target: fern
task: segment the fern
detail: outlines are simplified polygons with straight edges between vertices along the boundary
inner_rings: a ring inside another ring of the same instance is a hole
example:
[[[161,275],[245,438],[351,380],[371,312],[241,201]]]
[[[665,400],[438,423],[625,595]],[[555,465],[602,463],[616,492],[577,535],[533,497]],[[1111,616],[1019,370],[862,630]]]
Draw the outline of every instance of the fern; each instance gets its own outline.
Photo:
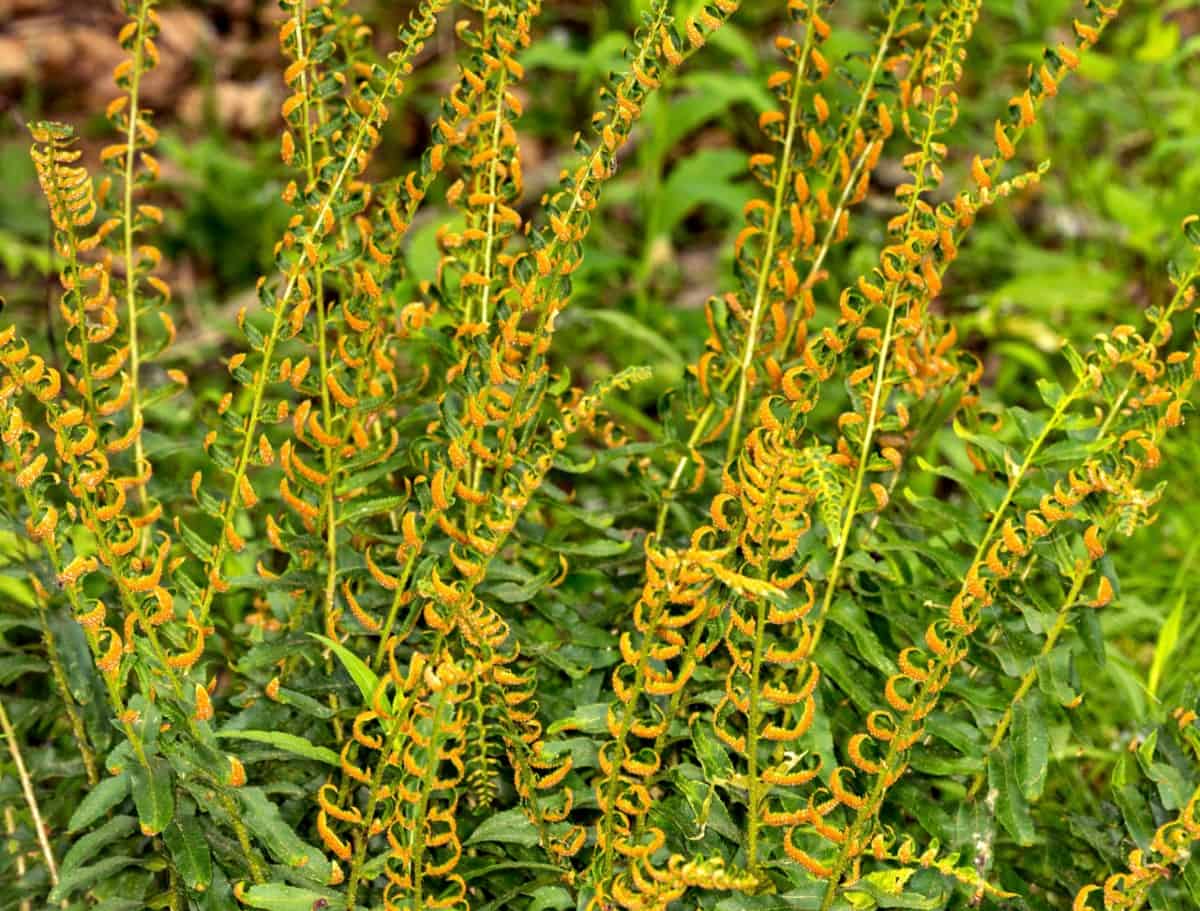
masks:
[[[1195,687],[1130,734],[1129,751],[1086,752],[1111,734],[1082,713],[1084,662],[1105,660],[1099,615],[1123,600],[1117,557],[1158,533],[1163,465],[1189,413],[1199,372],[1200,220],[1182,225],[1190,260],[1170,268],[1171,298],[1061,352],[1063,384],[1047,375],[1021,404],[1001,400],[943,289],[978,220],[1039,184],[1049,166],[1021,167],[1019,147],[1120,9],[1098,3],[1031,66],[981,150],[953,148],[971,82],[969,48],[988,11],[978,0],[880,4],[866,53],[834,60],[839,18],[823,0],[789,0],[748,173],[756,189],[735,231],[730,290],[707,301],[703,351],[659,408],[637,413],[626,400],[654,371],[627,366],[592,384],[575,383],[558,347],[593,230],[650,102],[682,67],[708,61],[739,4],[713,0],[680,19],[665,0],[650,3],[559,181],[535,205],[528,196],[519,136],[532,91],[521,60],[544,22],[539,0],[470,0],[459,9],[457,72],[430,120],[428,145],[400,177],[381,176],[372,153],[450,4],[424,0],[380,61],[369,23],[342,1],[285,0],[280,37],[285,92],[279,148],[290,215],[211,410],[189,399],[186,374],[154,366],[176,335],[158,235],[156,132],[141,89],[159,54],[154,0],[128,0],[103,179],[95,181],[69,125],[33,124],[33,161],[49,210],[60,281],[61,354],[0,329],[0,426],[5,572],[27,578],[33,619],[14,614],[3,629],[33,626],[0,714],[21,788],[4,808],[20,900],[73,907],[756,909],[1008,906],[1085,909],[1179,907],[1198,894],[1193,866],[1200,754]],[[153,442],[169,396],[203,410],[202,470],[181,486]],[[1072,785],[1115,806],[1104,825],[1058,812],[1055,792]],[[55,719],[35,730],[19,705],[45,658]],[[417,279],[410,230],[436,206],[437,270]],[[48,764],[25,761],[47,739],[74,745],[53,797]],[[882,162],[895,159],[904,175],[890,200],[871,199]]]

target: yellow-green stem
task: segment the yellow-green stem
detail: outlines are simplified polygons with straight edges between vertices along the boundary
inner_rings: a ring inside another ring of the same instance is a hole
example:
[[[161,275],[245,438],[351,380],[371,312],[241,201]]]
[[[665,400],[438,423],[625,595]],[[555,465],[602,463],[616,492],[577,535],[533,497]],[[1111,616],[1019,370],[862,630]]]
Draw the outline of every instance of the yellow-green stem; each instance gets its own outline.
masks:
[[[53,886],[58,886],[59,878],[56,861],[46,833],[46,826],[42,817],[33,784],[22,755],[16,734],[2,700],[0,700],[0,730],[7,739],[10,753],[13,760],[24,797],[32,818],[36,836],[46,864],[49,878]]]
[[[249,411],[244,423],[242,447],[235,464],[230,493],[220,518],[222,529],[232,523],[240,502],[240,486],[248,468],[255,443],[254,434],[259,424],[259,415],[271,371],[275,349],[285,316],[286,307],[305,268],[306,256],[302,253],[286,271],[284,286],[277,298],[272,313],[272,326],[264,341],[261,362],[255,375]],[[384,87],[373,100],[369,113],[363,117],[346,153],[342,165],[309,226],[311,232],[322,230],[327,215],[358,157],[358,153],[369,134],[369,128],[379,115],[399,77],[404,57],[393,64]],[[198,612],[201,625],[206,623],[216,589],[207,573],[219,574],[228,546],[226,534],[220,534],[213,548],[213,553],[206,566],[206,584],[202,594]]]
[[[775,269],[775,251],[780,223],[783,216],[783,201],[790,185],[793,165],[793,148],[798,123],[799,101],[805,84],[804,75],[815,38],[814,25],[811,18],[806,29],[804,45],[797,61],[787,117],[787,125],[778,167],[772,207],[764,247],[760,255],[759,267],[750,317],[737,367],[737,390],[734,401],[730,434],[725,460],[727,467],[733,460],[737,451],[749,388],[749,372],[757,346],[758,336],[765,305],[769,280]]]
[[[832,566],[829,572],[820,612],[813,629],[812,649],[816,649],[822,636],[837,588],[851,533],[865,485],[865,480],[881,412],[897,312],[900,301],[899,284],[893,284],[889,298],[886,322],[879,349],[866,425],[863,432],[853,486],[843,513],[841,526],[837,531],[837,545]],[[933,105],[928,115],[919,153],[920,166],[915,169],[915,179],[904,220],[905,231],[912,225],[925,186],[927,170],[925,163],[932,158],[932,145],[938,130],[937,114],[944,100],[944,90],[951,77],[954,60],[943,60],[933,94]]]
[[[889,781],[903,756],[898,744],[907,741],[912,734],[914,723],[913,715],[917,708],[923,708],[927,698],[937,699],[922,685],[913,701],[914,708],[904,715],[897,726],[870,792],[847,830],[845,839],[831,870],[820,911],[829,911],[841,885],[841,880],[851,859],[847,846],[859,844],[863,831],[875,817],[890,786]],[[978,566],[1004,520],[1029,468],[1051,434],[1056,429],[1070,406],[1083,391],[1087,378],[1079,381],[1070,392],[1062,396],[1053,413],[1029,448],[1016,474],[1011,478],[1008,488],[972,558],[969,572]],[[951,644],[937,661],[927,680],[939,680],[948,660],[958,649],[958,642]],[[966,638],[960,633],[958,639]]]
[[[131,392],[129,416],[136,427],[142,419],[140,376],[140,341],[139,337],[133,220],[133,197],[139,116],[139,101],[140,83],[144,65],[144,43],[150,0],[142,0],[139,7],[134,41],[133,64],[130,76],[127,135],[123,173],[123,253],[125,269],[125,287],[126,317],[128,322],[129,368]],[[146,463],[141,432],[134,437],[134,455],[139,502],[144,512],[148,507]],[[140,532],[139,551],[144,554],[149,538],[149,526]]]

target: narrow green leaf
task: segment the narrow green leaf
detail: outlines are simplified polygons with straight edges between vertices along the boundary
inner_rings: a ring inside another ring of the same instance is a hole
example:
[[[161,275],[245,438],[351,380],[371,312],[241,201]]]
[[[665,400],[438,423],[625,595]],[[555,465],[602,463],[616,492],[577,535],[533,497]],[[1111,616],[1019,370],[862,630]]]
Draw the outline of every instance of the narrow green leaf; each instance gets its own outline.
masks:
[[[682,365],[684,360],[678,349],[659,333],[622,311],[596,308],[577,311],[576,317],[588,323],[606,322],[618,335],[622,334],[631,340],[638,342],[655,351],[667,364]]]
[[[345,509],[339,517],[339,523],[348,524],[373,515],[392,511],[401,507],[407,502],[408,498],[404,496],[390,496],[372,499],[355,501]]]
[[[379,678],[358,656],[340,644],[322,635],[315,633],[308,634],[316,639],[334,652],[358,687],[363,697],[365,704],[369,704],[373,698]]]
[[[606,701],[579,706],[568,716],[554,721],[548,729],[547,733],[552,735],[567,731],[579,731],[590,734],[598,734],[607,730],[606,723],[606,717],[609,705]]]
[[[318,892],[277,883],[268,883],[253,886],[243,892],[241,902],[248,907],[262,909],[266,911],[313,911],[318,908],[328,911],[336,911],[345,907],[343,900],[330,893]]]
[[[1197,907],[1200,907],[1200,863],[1190,862],[1183,868],[1182,882],[1190,897]]]
[[[1183,621],[1183,612],[1185,600],[1181,595],[1161,629],[1157,640],[1148,679],[1147,690],[1151,696],[1156,696],[1166,662],[1174,651],[1178,643]]]
[[[576,905],[567,889],[560,886],[544,886],[535,890],[530,894],[533,900],[526,911],[567,911]]]
[[[278,749],[334,766],[339,766],[339,757],[335,752],[325,747],[316,746],[306,739],[295,735],[283,732],[254,730],[228,730],[218,732],[217,737],[252,741],[273,746]]]
[[[532,600],[544,586],[560,572],[559,568],[555,566],[537,575],[531,575],[522,582],[512,581],[502,581],[493,586],[487,587],[486,593],[505,603],[524,603]]]
[[[1034,843],[1036,836],[1028,805],[1019,784],[1007,752],[1002,749],[992,753],[988,763],[989,801],[994,800],[996,815],[1005,830],[1021,845],[1030,845]]]
[[[306,880],[316,883],[325,883],[331,872],[331,865],[322,852],[302,839],[283,818],[278,808],[260,788],[245,787],[238,790],[238,797],[243,807],[245,823],[252,833],[266,848],[273,857],[302,874]]]
[[[130,778],[127,770],[119,774],[103,780],[88,792],[75,810],[68,823],[68,831],[73,833],[87,827],[121,802],[129,793]]]
[[[466,845],[488,842],[516,844],[527,847],[532,847],[538,843],[538,832],[521,809],[511,809],[488,817],[480,824],[466,841]]]
[[[699,718],[691,726],[692,742],[698,759],[703,769],[707,781],[714,785],[727,783],[734,777],[734,768],[727,752],[713,731],[711,721]]]
[[[867,613],[849,597],[839,597],[835,602],[830,613],[830,620],[850,635],[855,643],[857,657],[869,663],[882,673],[889,675],[896,673],[897,668],[887,649],[883,647],[871,626]]]
[[[136,763],[130,766],[130,783],[143,834],[156,835],[162,832],[170,822],[174,813],[174,791],[171,768],[167,762],[160,758],[149,759],[149,767]]]
[[[1048,407],[1053,408],[1061,401],[1065,394],[1060,384],[1053,380],[1046,378],[1042,378],[1037,380],[1036,384],[1043,401]]]
[[[58,884],[49,894],[49,901],[54,904],[83,888],[89,887],[110,877],[131,866],[143,863],[140,859],[122,855],[106,858],[86,867],[78,867],[66,875],[61,876]]]
[[[101,849],[133,833],[136,829],[136,821],[132,816],[119,815],[106,822],[103,826],[76,840],[61,862],[59,870],[60,876],[66,876],[75,870],[86,860],[90,859]]]
[[[858,906],[866,908],[872,907],[898,909],[910,909],[910,911],[934,911],[945,907],[946,896],[942,894],[927,896],[914,892],[905,890],[905,886],[915,873],[913,868],[903,868],[896,870],[879,871],[866,875],[847,892],[872,903]]]
[[[609,538],[597,537],[585,541],[561,542],[546,545],[553,551],[569,555],[603,558],[616,556],[625,553],[631,546],[629,541],[620,541]]]
[[[180,876],[189,889],[200,892],[207,890],[212,880],[212,862],[208,844],[196,819],[192,816],[179,816],[163,832],[163,838],[171,855],[172,860]]]
[[[1041,697],[1037,691],[1031,691],[1015,704],[1013,714],[1012,741],[1016,775],[1025,798],[1031,801],[1039,800],[1044,788],[1048,766],[1049,748],[1045,717]]]
[[[1135,760],[1127,753],[1122,755],[1114,767],[1111,780],[1111,791],[1113,800],[1119,808],[1124,819],[1126,830],[1137,846],[1144,851],[1149,849],[1156,827],[1152,813],[1143,795],[1132,779],[1137,777]]]

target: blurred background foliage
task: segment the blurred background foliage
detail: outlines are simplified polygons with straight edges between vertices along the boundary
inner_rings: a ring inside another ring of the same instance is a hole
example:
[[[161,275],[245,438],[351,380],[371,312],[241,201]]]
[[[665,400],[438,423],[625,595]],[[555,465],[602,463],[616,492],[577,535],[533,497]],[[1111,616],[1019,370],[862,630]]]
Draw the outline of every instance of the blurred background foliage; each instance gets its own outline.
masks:
[[[983,360],[988,393],[1013,405],[1035,396],[1034,379],[1063,368],[1056,351],[1067,340],[1080,344],[1136,309],[1163,302],[1178,223],[1200,202],[1200,4],[1191,0],[1131,1],[1105,40],[1021,148],[1029,163],[1050,161],[1052,170],[1034,192],[990,211],[953,268],[938,304],[955,315],[960,338]],[[760,147],[755,116],[769,102],[763,82],[778,62],[770,42],[783,18],[783,0],[749,0],[698,65],[679,74],[653,101],[598,215],[566,332],[559,333],[556,358],[579,378],[595,378],[636,362],[654,365],[657,378],[617,407],[626,425],[649,437],[662,431],[654,418],[662,391],[675,384],[704,338],[702,303],[710,289],[728,287],[730,242],[751,192],[743,151]],[[276,33],[280,11],[266,0],[208,0],[163,6],[162,66],[144,88],[162,132],[164,239],[181,339],[171,357],[192,376],[191,392],[158,418],[172,433],[156,441],[157,453],[176,452],[170,468],[189,477],[222,377],[237,308],[249,301],[286,216],[276,138],[282,89]],[[0,0],[0,296],[27,337],[47,339],[53,324],[48,224],[28,157],[27,121],[53,117],[78,125],[92,163],[109,140],[101,113],[109,98],[118,14],[109,4],[74,0]],[[1193,420],[1165,454],[1167,520],[1115,554],[1124,588],[1121,610],[1103,613],[1108,659],[1083,711],[1114,738],[1090,759],[1118,762],[1129,730],[1161,718],[1188,682],[1200,676],[1200,507],[1200,440]],[[525,55],[527,108],[521,131],[530,205],[554,181],[605,75],[617,67],[642,1],[548,0],[535,43]],[[951,159],[961,171],[990,141],[991,124],[1043,44],[1059,41],[1075,6],[1068,0],[989,0],[974,38]],[[404,106],[394,112],[373,167],[386,174],[402,173],[455,75],[451,68],[453,30],[447,26],[426,52]],[[831,58],[848,62],[869,45],[879,6],[870,0],[841,0],[833,5]],[[435,228],[446,209],[434,197],[408,240],[412,281],[431,278],[439,258]],[[860,233],[830,258],[829,269],[842,282],[869,267],[882,238]],[[411,3],[358,0],[352,3],[376,29],[382,51]],[[900,164],[883,162],[867,205],[888,212]],[[0,597],[18,597],[20,589],[0,569]],[[19,672],[0,660],[0,680]],[[681,0],[681,13],[700,4]]]

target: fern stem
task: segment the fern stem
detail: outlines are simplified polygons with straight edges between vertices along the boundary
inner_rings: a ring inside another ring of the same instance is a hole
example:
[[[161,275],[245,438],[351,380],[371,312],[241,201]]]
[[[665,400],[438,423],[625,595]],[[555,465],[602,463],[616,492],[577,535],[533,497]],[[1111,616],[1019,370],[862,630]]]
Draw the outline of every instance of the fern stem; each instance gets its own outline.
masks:
[[[322,508],[325,518],[325,547],[326,573],[321,600],[326,624],[331,623],[336,604],[337,548],[337,518],[334,491],[336,484],[335,455],[327,444],[321,443],[322,460],[326,478],[324,485]],[[331,433],[333,421],[328,380],[330,373],[328,351],[328,330],[324,286],[324,269],[319,261],[313,265],[313,282],[317,328],[318,370],[321,401],[321,414],[325,432]],[[309,89],[309,66],[305,65],[299,75],[302,97],[305,151],[305,175],[310,187],[316,180],[314,157],[312,110]],[[305,38],[307,0],[300,0],[295,8],[297,59],[306,59]],[[330,707],[333,711],[332,724],[336,739],[340,741],[343,735],[341,721],[337,714],[338,702],[336,694],[332,693],[328,697]],[[332,673],[332,656],[326,654],[326,673]],[[324,105],[318,109],[318,124],[323,123]]]
[[[497,113],[494,119],[492,142],[493,157],[489,163],[489,171],[488,175],[490,199],[486,222],[487,227],[484,253],[483,274],[488,281],[483,287],[480,303],[480,322],[487,326],[490,320],[489,299],[491,292],[491,281],[496,234],[495,224],[498,203],[497,194],[499,159],[499,148],[503,119],[499,113],[500,106],[504,104],[507,70],[502,68],[497,91]]]
[[[69,725],[82,761],[87,781],[90,786],[95,786],[99,780],[95,754],[77,703],[72,693],[58,649],[57,641],[50,626],[49,617],[49,600],[43,596],[42,586],[35,584],[39,627],[55,687],[62,701]],[[35,515],[36,503],[27,487],[23,492],[25,503],[30,515]],[[14,448],[14,462],[19,461],[19,455]],[[15,507],[17,502],[14,498],[10,503],[10,507]],[[36,553],[37,549],[35,544],[32,549]]]
[[[1045,658],[1049,654],[1068,625],[1071,612],[1084,585],[1091,574],[1091,563],[1077,566],[1073,582],[1058,611],[1054,624],[1049,631],[1038,657]],[[1012,721],[1015,706],[1023,700],[1039,677],[1039,668],[1036,659],[1022,677],[1016,690],[998,723],[986,750],[987,756],[995,752],[1002,742]],[[973,799],[978,793],[985,779],[985,774],[982,770],[975,773],[966,795],[968,800]]]
[[[854,164],[851,178],[844,189],[824,237],[803,284],[809,285],[821,269],[831,247],[840,216],[846,210],[854,182],[862,170],[870,151],[869,146],[858,158]],[[663,492],[656,521],[656,536],[661,538],[664,532],[667,512],[691,458],[686,452],[677,461],[666,488]],[[684,447],[691,452],[709,429],[709,423],[716,414],[716,404],[710,400],[696,421]],[[721,379],[718,387],[722,393],[728,391],[738,373],[735,363]],[[791,339],[790,334],[783,347],[785,351],[790,344]]]
[[[336,519],[334,499],[333,455],[329,446],[322,443],[321,448],[326,477],[322,506],[326,523],[325,535],[327,570],[322,602],[327,618],[332,612],[335,599],[335,584],[337,564],[336,531]],[[330,433],[333,420],[328,384],[329,370],[327,316],[324,297],[324,270],[319,262],[313,265],[313,279],[317,328],[318,369],[321,400],[321,411],[325,432]],[[309,187],[315,183],[312,112],[308,87],[309,69],[306,65],[299,76],[303,98],[305,157],[305,173]],[[307,4],[302,0],[295,6],[296,36],[296,51],[298,59],[304,59],[306,53],[304,44]]]
[[[0,700],[0,730],[8,741],[8,747],[15,766],[25,800],[31,814],[37,839],[46,863],[48,874],[52,885],[57,886],[59,881],[58,870],[53,851],[46,834],[46,826],[43,820],[31,778],[25,764],[17,737],[2,700]]]
[[[499,176],[500,144],[504,119],[501,113],[505,103],[504,94],[507,84],[508,68],[501,66],[495,97],[495,105],[487,176],[489,201],[485,221],[485,234],[483,261],[480,273],[484,280],[481,291],[479,320],[487,330],[490,322],[489,302],[492,290],[495,246],[497,238],[496,221],[499,201],[497,195]],[[472,451],[468,476],[472,491],[478,492],[483,473],[483,464],[478,455]],[[489,46],[492,26],[490,11],[490,0],[487,1],[482,12],[484,47]],[[478,508],[474,501],[467,504],[467,520],[468,532],[474,530]],[[472,322],[474,302],[470,296],[465,317],[467,323]]]
[[[425,774],[422,778],[420,795],[416,815],[418,822],[413,832],[412,863],[414,886],[414,905],[420,908],[424,903],[423,888],[424,882],[425,823],[427,818],[429,802],[439,763],[438,753],[442,740],[442,713],[446,704],[446,695],[444,689],[440,689],[437,694],[431,721],[430,743]],[[348,901],[348,906],[353,907],[353,901]]]
[[[232,487],[220,518],[222,528],[231,524],[240,501],[240,485],[247,472],[254,445],[254,439],[276,347],[285,317],[285,311],[304,269],[305,257],[301,254],[284,273],[285,280],[282,292],[276,298],[270,331],[265,337],[261,363],[255,375],[249,412],[244,421],[242,446],[234,466]],[[353,166],[366,139],[396,86],[397,81],[407,62],[406,55],[401,55],[393,62],[384,87],[373,100],[369,112],[360,122],[338,172],[309,227],[310,232],[320,230]],[[205,568],[206,583],[199,606],[199,619],[202,626],[207,620],[216,589],[208,577],[209,573],[218,573],[229,546],[226,535],[220,534],[214,547],[214,551]]]
[[[365,861],[368,836],[380,798],[384,772],[388,767],[388,758],[394,750],[403,730],[402,719],[411,709],[416,696],[410,695],[397,712],[393,726],[384,744],[384,749],[374,771],[361,829],[357,834],[355,852],[346,881],[346,908],[354,909],[363,865]],[[428,654],[435,658],[441,651],[445,635],[439,632]],[[438,733],[437,716],[435,712],[435,721],[431,735],[431,744]],[[430,763],[431,769],[436,773],[436,747],[432,751],[434,758]],[[425,824],[423,811],[419,818],[418,826]]]
[[[501,699],[499,706],[502,712],[502,723],[505,733],[505,738],[513,750],[512,759],[516,767],[515,772],[523,781],[534,782],[535,774],[529,760],[532,753],[527,742],[522,738],[505,711],[506,707]],[[537,797],[536,782],[529,790],[530,795],[528,799],[529,807],[533,817],[533,823],[538,835],[539,844],[556,863],[555,866],[531,864],[535,868],[553,869],[564,874],[571,874],[572,870],[566,860],[554,854],[550,848],[552,840],[545,817]],[[574,896],[575,890],[572,876],[564,876],[563,884]]]
[[[843,144],[848,144],[857,132],[878,79],[898,26],[900,18],[907,5],[907,0],[897,0],[889,18],[867,76],[859,92],[858,103],[843,133]],[[840,200],[830,219],[826,237],[813,262],[806,283],[811,281],[820,270],[832,244],[832,239],[871,149],[869,142],[856,162],[852,171],[845,183]],[[786,352],[794,339],[800,323],[802,307],[797,306],[793,312],[781,350]],[[831,156],[832,163],[826,177],[834,173],[838,156]]]
[[[523,400],[536,374],[540,356],[531,350],[525,362],[499,442],[500,448],[497,459],[497,468],[491,484],[492,495],[498,493],[505,473],[504,462],[512,447],[512,437],[515,432],[518,416],[530,407]],[[579,168],[568,207],[559,217],[565,225],[573,224],[586,200],[594,207],[597,194],[589,189],[592,185],[601,183],[605,178],[596,174],[609,174],[604,155],[610,154],[602,141],[588,158],[585,165]],[[655,2],[653,18],[646,28],[647,39],[642,41],[621,87],[615,92],[615,97],[625,97],[627,87],[640,85],[635,75],[642,71],[654,48],[654,39],[669,20],[668,5],[663,2]],[[544,338],[550,326],[550,307],[541,307],[533,335],[535,346]],[[555,232],[546,252],[552,262],[559,260],[554,251],[566,245]],[[673,66],[679,66],[694,53],[697,48],[691,47],[682,51]],[[579,242],[583,237],[575,237],[574,241]]]
[[[14,837],[16,832],[16,823],[15,814],[11,805],[5,805],[4,810],[5,832],[11,841]],[[24,852],[17,851],[14,858],[17,877],[18,881],[25,877],[28,867]],[[22,898],[19,907],[19,911],[32,911],[32,902],[27,898]]]
[[[877,427],[882,413],[883,399],[900,295],[900,284],[892,284],[886,322],[878,354],[870,404],[858,458],[853,487],[844,509],[834,560],[828,576],[820,613],[813,628],[812,650],[815,650],[821,639],[838,585],[851,533],[864,487]],[[913,224],[921,197],[926,188],[927,163],[933,158],[932,146],[939,129],[938,114],[945,99],[944,92],[953,77],[955,58],[948,52],[942,60],[933,94],[934,102],[927,115],[926,126],[919,153],[919,164],[913,169],[915,185],[910,196],[902,233],[906,233]],[[961,35],[956,31],[947,43],[950,48],[957,48]]]
[[[650,649],[648,643],[642,643],[630,699],[623,705],[623,713],[617,735],[612,741],[615,745],[612,771],[604,784],[606,791],[606,805],[601,826],[602,838],[597,866],[597,880],[605,882],[612,871],[614,830],[617,813],[616,801],[621,779],[622,762],[625,745],[633,725],[636,701],[644,694]],[[657,627],[666,609],[666,596],[660,596],[654,611],[646,625],[647,639]]]
[[[1048,656],[1069,624],[1072,611],[1084,586],[1094,575],[1096,568],[1095,561],[1079,561],[1076,565],[1071,587],[1063,599],[1057,612],[1054,624],[1048,632],[1039,654],[1039,659]],[[986,750],[989,755],[999,748],[1011,725],[1016,705],[1022,701],[1039,678],[1040,666],[1036,660],[1025,673],[998,723]],[[1200,269],[1194,268],[1181,278],[1175,295],[1155,323],[1151,338],[1151,345],[1166,340],[1166,327],[1183,302],[1192,283],[1200,273]],[[1105,439],[1123,403],[1132,391],[1139,376],[1135,371],[1130,376],[1115,400],[1096,436],[1098,442]],[[980,771],[975,774],[967,791],[967,798],[972,799],[977,795],[985,779],[985,773]],[[1106,545],[1112,534],[1111,526],[1103,532],[1103,540]],[[1140,468],[1129,481],[1135,485],[1141,473]],[[1183,565],[1185,570],[1195,551],[1193,547]]]
[[[902,757],[902,750],[896,745],[910,738],[914,724],[913,711],[908,711],[902,718],[888,746],[888,750],[869,794],[846,832],[844,842],[832,867],[827,889],[819,911],[829,911],[837,895],[842,879],[850,860],[849,846],[857,844],[865,829],[875,817],[890,786],[889,781]],[[1086,380],[1080,380],[1071,391],[1062,396],[1049,419],[1027,451],[1020,467],[1010,481],[1007,491],[977,547],[970,564],[971,568],[978,566],[1000,527],[1021,486],[1027,471],[1072,404],[1083,391]],[[936,694],[929,694],[927,686],[922,685],[913,701],[914,708],[923,705],[927,699],[937,700]],[[956,649],[952,647],[939,659],[927,679],[936,680],[947,660],[946,656],[955,654]]]
[[[148,762],[141,739],[133,727],[125,718],[125,703],[115,682],[109,675],[102,675],[110,703],[141,765],[148,767]],[[64,565],[53,531],[43,539],[42,544],[56,579],[61,577]],[[78,617],[85,613],[80,584],[77,579],[64,586],[74,617]],[[38,506],[31,488],[25,488],[23,492],[26,508],[31,516],[37,514]],[[89,629],[84,632],[94,659],[99,656],[97,633]],[[12,378],[19,379],[15,365],[1,359]]]
[[[768,619],[768,600],[759,596],[755,599],[756,617],[750,679],[748,687],[749,709],[746,736],[748,808],[747,825],[747,870],[756,875],[758,871],[758,836],[762,825],[761,804],[764,798],[764,790],[759,777],[760,725],[762,721],[760,690],[764,650],[766,646],[766,627]],[[777,462],[764,498],[759,507],[762,515],[772,517],[776,515],[776,504],[780,485],[785,468],[783,464]],[[764,531],[763,538],[765,552],[757,569],[757,575],[760,580],[767,580],[772,538],[770,531]],[[787,431],[792,431],[791,421],[795,416],[794,411],[788,422]]]
[[[147,20],[152,0],[141,0],[138,11],[134,41],[133,64],[130,76],[128,122],[123,173],[123,187],[122,214],[126,317],[128,322],[129,372],[131,389],[130,414],[133,425],[137,426],[142,419],[140,372],[140,338],[139,334],[133,222],[133,197],[139,116],[140,84],[144,66],[144,49]],[[137,486],[139,503],[144,511],[148,509],[147,468],[142,433],[137,433],[134,440],[135,469],[140,482]],[[150,529],[147,525],[140,532],[139,552],[144,554],[149,541]]]
[[[656,535],[661,539],[665,530],[667,512],[691,458],[690,453],[709,430],[709,425],[717,411],[715,402],[710,400],[697,418],[686,444],[687,453],[679,457],[663,494],[656,521]],[[870,149],[870,144],[854,163],[852,174],[844,187],[821,244],[801,286],[809,286],[819,273],[830,250],[842,215],[847,209],[852,190],[865,165]],[[897,6],[896,15],[890,18],[868,76],[861,90],[860,100],[855,112],[848,135],[852,135],[864,112],[866,103],[878,78],[883,60],[894,36],[900,13],[907,2],[903,0]],[[739,375],[739,368],[736,363],[731,365],[720,381],[718,389],[723,393],[727,391]],[[788,349],[799,325],[798,309],[794,314],[782,347],[784,351]]]
[[[727,445],[725,460],[727,466],[734,460],[739,442],[749,388],[749,371],[757,346],[758,335],[765,306],[768,281],[774,269],[775,249],[783,213],[783,200],[791,182],[793,149],[797,127],[800,96],[805,85],[804,75],[816,36],[811,15],[806,28],[804,45],[796,63],[796,73],[789,102],[786,131],[776,181],[769,225],[766,234],[766,243],[761,255],[750,318],[737,367],[737,391],[735,396],[729,441]]]
[[[262,859],[252,845],[247,827],[241,817],[238,803],[224,786],[218,782],[216,789],[218,798],[229,819],[240,847],[245,857],[253,882],[259,885],[267,881],[267,875]]]

